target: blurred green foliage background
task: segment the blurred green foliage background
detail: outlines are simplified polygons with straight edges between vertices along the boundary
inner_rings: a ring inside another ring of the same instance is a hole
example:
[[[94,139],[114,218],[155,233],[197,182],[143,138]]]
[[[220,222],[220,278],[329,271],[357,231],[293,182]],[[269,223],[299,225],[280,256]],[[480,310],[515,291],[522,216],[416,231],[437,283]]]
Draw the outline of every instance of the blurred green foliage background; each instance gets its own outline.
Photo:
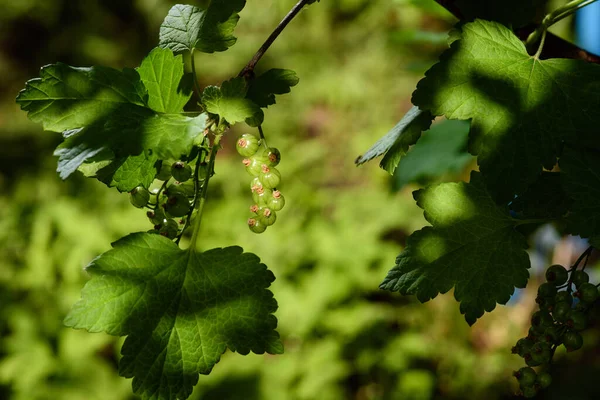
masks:
[[[280,167],[287,204],[276,226],[262,235],[253,235],[245,225],[250,198],[246,174],[233,147],[233,139],[249,127],[235,127],[218,158],[201,241],[205,249],[236,244],[259,255],[278,277],[272,287],[279,304],[277,315],[286,350],[283,356],[226,354],[210,376],[202,377],[191,399],[297,400],[470,399],[508,399],[518,390],[510,372],[522,366],[519,357],[510,354],[510,347],[526,332],[536,285],[480,320],[472,329],[466,325],[450,293],[422,306],[415,299],[381,291],[377,288],[410,233],[426,223],[410,195],[416,186],[407,182],[429,180],[427,175],[407,178],[405,171],[419,168],[418,157],[394,179],[378,168],[376,162],[357,169],[352,161],[397,122],[410,105],[410,95],[417,81],[445,47],[446,33],[455,20],[432,0],[325,0],[306,9],[286,30],[258,66],[261,71],[274,67],[295,69],[302,82],[267,111],[264,128],[270,144],[279,147],[284,157]],[[79,176],[62,183],[56,174],[52,151],[61,139],[27,120],[13,100],[26,81],[37,76],[42,65],[59,61],[78,66],[136,67],[157,42],[159,25],[173,2],[162,0],[0,0],[0,329],[0,399],[29,400],[133,399],[130,382],[116,375],[121,339],[64,328],[62,320],[88,278],[82,268],[115,240],[129,232],[150,229],[144,213],[130,206],[127,196]],[[200,85],[218,84],[240,71],[295,0],[249,0],[237,29],[238,43],[226,53],[197,55]],[[586,374],[597,374],[600,360],[590,351],[572,355],[558,353],[556,369],[564,373],[544,396],[548,398],[594,399],[599,395],[597,385],[585,383]],[[464,179],[474,162],[453,142],[460,163],[439,179]],[[589,333],[586,342],[592,349],[599,337]]]

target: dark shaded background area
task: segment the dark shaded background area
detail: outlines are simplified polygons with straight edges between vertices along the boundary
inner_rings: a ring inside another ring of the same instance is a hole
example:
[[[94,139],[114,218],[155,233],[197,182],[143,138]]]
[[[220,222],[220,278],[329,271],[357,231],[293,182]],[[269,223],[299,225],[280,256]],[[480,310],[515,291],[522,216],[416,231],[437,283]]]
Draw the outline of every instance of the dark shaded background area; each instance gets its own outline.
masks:
[[[518,389],[510,373],[522,365],[519,358],[510,354],[510,346],[526,333],[539,277],[551,262],[568,262],[583,250],[549,229],[532,233],[533,281],[528,290],[517,293],[511,303],[482,318],[472,329],[467,326],[451,293],[422,306],[413,298],[390,294],[376,289],[410,233],[424,225],[421,211],[415,205],[410,192],[419,187],[404,174],[390,177],[373,163],[357,169],[352,161],[397,122],[410,107],[410,95],[421,76],[445,48],[446,33],[455,21],[433,1],[325,0],[302,12],[275,44],[258,67],[263,70],[274,67],[295,69],[301,83],[266,111],[265,134],[282,152],[281,170],[287,204],[274,228],[262,235],[252,235],[244,225],[249,198],[248,179],[232,146],[235,136],[250,129],[239,125],[228,137],[219,157],[202,236],[205,249],[236,244],[259,255],[278,278],[272,288],[280,306],[276,315],[287,352],[280,356],[226,354],[208,378],[202,375],[192,399],[241,399],[282,400],[509,399]],[[127,197],[79,175],[62,182],[55,173],[56,160],[51,154],[61,138],[28,121],[13,100],[26,81],[37,76],[42,65],[59,61],[78,66],[136,67],[158,41],[158,28],[172,3],[164,0],[93,1],[43,0],[0,1],[0,183],[3,189],[0,195],[0,398],[14,400],[132,399],[131,382],[116,375],[121,339],[64,328],[61,320],[78,297],[87,276],[81,269],[115,240],[130,232],[150,229],[144,213],[130,206]],[[197,56],[200,85],[217,84],[238,72],[295,1],[283,0],[249,0],[237,29],[238,43],[226,53]],[[594,379],[600,369],[597,331],[586,332],[584,350],[573,354],[556,353],[556,382],[540,399],[595,399],[600,393]],[[453,168],[432,181],[466,179],[473,164],[459,144],[453,143]],[[432,182],[431,176],[419,176],[417,182]]]

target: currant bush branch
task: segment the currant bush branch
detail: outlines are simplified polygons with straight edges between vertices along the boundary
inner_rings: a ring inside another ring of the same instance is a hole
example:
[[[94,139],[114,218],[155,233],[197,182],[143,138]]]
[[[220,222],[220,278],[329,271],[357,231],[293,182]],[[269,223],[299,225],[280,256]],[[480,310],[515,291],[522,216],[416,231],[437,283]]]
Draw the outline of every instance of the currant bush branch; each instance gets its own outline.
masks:
[[[253,74],[254,68],[269,48],[286,27],[296,16],[301,11],[303,7],[314,2],[314,0],[300,0],[283,19],[247,64],[238,75],[240,77],[251,77]]]

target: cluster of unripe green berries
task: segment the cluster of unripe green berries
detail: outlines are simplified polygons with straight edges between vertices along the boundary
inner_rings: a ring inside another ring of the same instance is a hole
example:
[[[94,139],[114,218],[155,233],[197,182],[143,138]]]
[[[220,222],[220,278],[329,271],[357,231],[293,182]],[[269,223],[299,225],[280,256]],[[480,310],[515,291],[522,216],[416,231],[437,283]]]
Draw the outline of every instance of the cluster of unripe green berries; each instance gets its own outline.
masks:
[[[280,191],[276,189],[281,180],[281,176],[279,172],[275,167],[279,164],[281,157],[278,149],[261,146],[260,140],[255,136],[251,134],[244,134],[237,140],[236,148],[239,154],[244,157],[243,163],[248,173],[253,177],[250,186],[254,203],[250,208],[252,215],[247,222],[251,231],[257,233],[261,233],[265,231],[267,227],[274,224],[276,220],[276,213],[282,209],[285,204],[285,200]]]
[[[171,164],[163,162],[163,166],[157,174],[156,179],[164,182],[160,187],[150,191],[142,186],[135,187],[130,193],[130,201],[136,208],[148,208],[147,216],[154,228],[148,232],[160,234],[171,239],[177,238],[181,234],[186,222],[186,217],[190,213],[195,193],[195,188],[192,178],[192,167],[184,161],[178,161]]]
[[[587,273],[581,270],[567,271],[562,265],[551,265],[545,273],[546,282],[539,286],[536,301],[541,309],[534,313],[531,319],[531,327],[527,336],[518,340],[512,351],[524,358],[527,366],[514,373],[518,381],[523,395],[528,398],[534,397],[540,390],[549,386],[552,378],[546,371],[537,372],[531,367],[538,367],[545,368],[551,361],[557,347],[563,345],[568,352],[580,349],[584,343],[580,332],[587,327],[589,310],[599,296],[598,289],[594,284],[589,283],[589,277]],[[574,292],[572,286],[576,287]]]

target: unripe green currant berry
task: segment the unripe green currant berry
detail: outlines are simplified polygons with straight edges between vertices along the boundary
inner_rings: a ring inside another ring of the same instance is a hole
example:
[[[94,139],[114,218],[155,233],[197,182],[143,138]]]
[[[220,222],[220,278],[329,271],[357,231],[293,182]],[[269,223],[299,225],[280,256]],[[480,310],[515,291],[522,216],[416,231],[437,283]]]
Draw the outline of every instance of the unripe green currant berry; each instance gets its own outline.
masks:
[[[555,320],[562,323],[566,322],[569,314],[571,310],[571,306],[569,303],[560,301],[562,302],[557,302],[553,307],[552,311],[552,315]]]
[[[246,168],[246,171],[251,175],[257,177],[261,174],[263,162],[262,161],[255,158],[247,158],[242,161],[242,162]]]
[[[539,305],[539,308],[542,310],[551,311],[555,303],[555,298],[553,297],[541,297],[538,293],[538,295],[535,300]]]
[[[150,194],[148,190],[141,186],[134,188],[130,193],[130,200],[131,204],[138,208],[144,208],[148,203],[150,198]]]
[[[553,297],[556,295],[557,291],[556,286],[553,285],[553,284],[545,282],[538,289],[538,296],[542,298],[548,298]]]
[[[563,343],[568,352],[574,351],[579,349],[582,347],[583,343],[583,339],[581,335],[579,333],[571,331],[567,331],[563,336]]]
[[[274,167],[278,165],[281,159],[280,151],[276,148],[268,148],[263,151],[263,157],[267,159],[267,165],[271,167]]]
[[[266,207],[259,209],[258,213],[258,219],[260,219],[266,226],[270,226],[274,224],[276,220],[276,213],[270,209]]]
[[[528,353],[523,356],[523,357],[527,365],[531,367],[535,367],[541,365],[542,363],[539,359],[539,357],[534,358],[532,353]]]
[[[552,354],[551,349],[549,344],[545,342],[538,342],[533,345],[530,352],[532,359],[540,363],[537,365],[545,364],[549,362],[551,358]]]
[[[580,301],[587,304],[591,304],[595,302],[598,297],[598,289],[595,285],[588,282],[586,282],[579,285],[578,290],[574,295],[574,296],[579,298]]]
[[[181,193],[176,193],[169,196],[164,206],[165,212],[169,215],[173,217],[181,217],[187,214],[190,210],[190,206],[189,201],[187,197]]]
[[[560,342],[560,335],[559,330],[556,326],[552,326],[545,329],[544,333],[540,336],[540,340],[542,340],[551,344],[559,344]]]
[[[585,271],[577,270],[572,272],[572,281],[578,289],[583,283],[585,283],[589,282],[589,276]]]
[[[565,291],[561,291],[556,294],[555,299],[556,303],[563,302],[565,302],[569,304],[570,305],[572,305],[573,301],[573,297],[572,296],[569,292]]]
[[[538,392],[538,391],[535,386],[527,386],[521,388],[523,396],[523,397],[528,398],[532,398],[536,396]]]
[[[561,265],[556,264],[549,267],[546,272],[545,275],[547,282],[551,283],[556,286],[560,286],[567,282],[568,278],[568,273],[566,269]]]
[[[250,188],[251,186],[251,192],[253,193],[260,188],[264,188],[263,185],[260,180],[259,177],[256,177],[251,180]]]
[[[161,225],[165,223],[167,218],[165,212],[160,206],[155,209],[147,212],[147,215],[150,221],[153,225]]]
[[[583,312],[575,310],[571,310],[568,315],[567,319],[565,323],[569,328],[578,331],[584,330],[587,325],[587,317]]]
[[[273,167],[269,167],[264,163],[261,168],[262,169],[262,173],[259,178],[264,187],[268,189],[272,189],[277,187],[280,183],[281,179],[281,175],[277,169]]]
[[[166,181],[170,179],[171,177],[171,165],[172,164],[167,161],[163,160],[161,163],[161,167],[155,178],[162,181]]]
[[[260,208],[257,204],[253,204],[255,205],[250,206],[250,211],[255,214],[257,214],[259,212]]]
[[[261,207],[267,206],[267,203],[269,195],[269,191],[265,190],[265,188],[263,187],[257,187],[253,193],[252,192],[253,201],[258,205]]]
[[[539,373],[537,376],[536,383],[543,389],[549,387],[552,381],[552,377],[549,373],[544,371],[544,372]]]
[[[518,380],[521,385],[528,386],[533,385],[535,382],[537,377],[537,373],[530,367],[523,367],[513,373],[513,374],[517,380]]]
[[[190,198],[194,198],[193,197],[195,193],[194,183],[189,181],[184,183],[176,183],[170,184],[167,188],[163,193],[167,196],[171,196],[176,194],[180,194]]]
[[[259,147],[259,139],[255,136],[251,134],[246,133],[241,136],[238,139],[236,143],[236,149],[241,156],[245,157],[249,157],[254,155],[257,151]]]
[[[271,210],[275,211],[279,211],[284,207],[285,203],[285,199],[279,190],[275,190],[270,194],[272,195],[268,196],[267,205]]]
[[[168,219],[166,223],[162,225],[160,229],[159,230],[159,234],[166,237],[170,239],[174,239],[177,236],[178,232],[178,226],[176,222],[172,219]]]
[[[263,233],[267,228],[267,226],[262,222],[261,222],[259,218],[249,218],[247,222],[249,227],[252,232],[257,233]]]
[[[541,311],[541,310],[536,312],[532,315],[531,322],[533,326],[546,328],[552,326],[554,321],[551,315],[546,311]]]
[[[192,170],[190,166],[186,163],[181,161],[176,161],[178,162],[173,163],[171,167],[171,173],[173,177],[176,181],[183,182],[189,180],[192,174]]]
[[[522,357],[527,353],[529,352],[534,343],[534,341],[530,339],[526,338],[522,338],[517,341],[517,342],[513,349],[512,353],[518,354]]]

